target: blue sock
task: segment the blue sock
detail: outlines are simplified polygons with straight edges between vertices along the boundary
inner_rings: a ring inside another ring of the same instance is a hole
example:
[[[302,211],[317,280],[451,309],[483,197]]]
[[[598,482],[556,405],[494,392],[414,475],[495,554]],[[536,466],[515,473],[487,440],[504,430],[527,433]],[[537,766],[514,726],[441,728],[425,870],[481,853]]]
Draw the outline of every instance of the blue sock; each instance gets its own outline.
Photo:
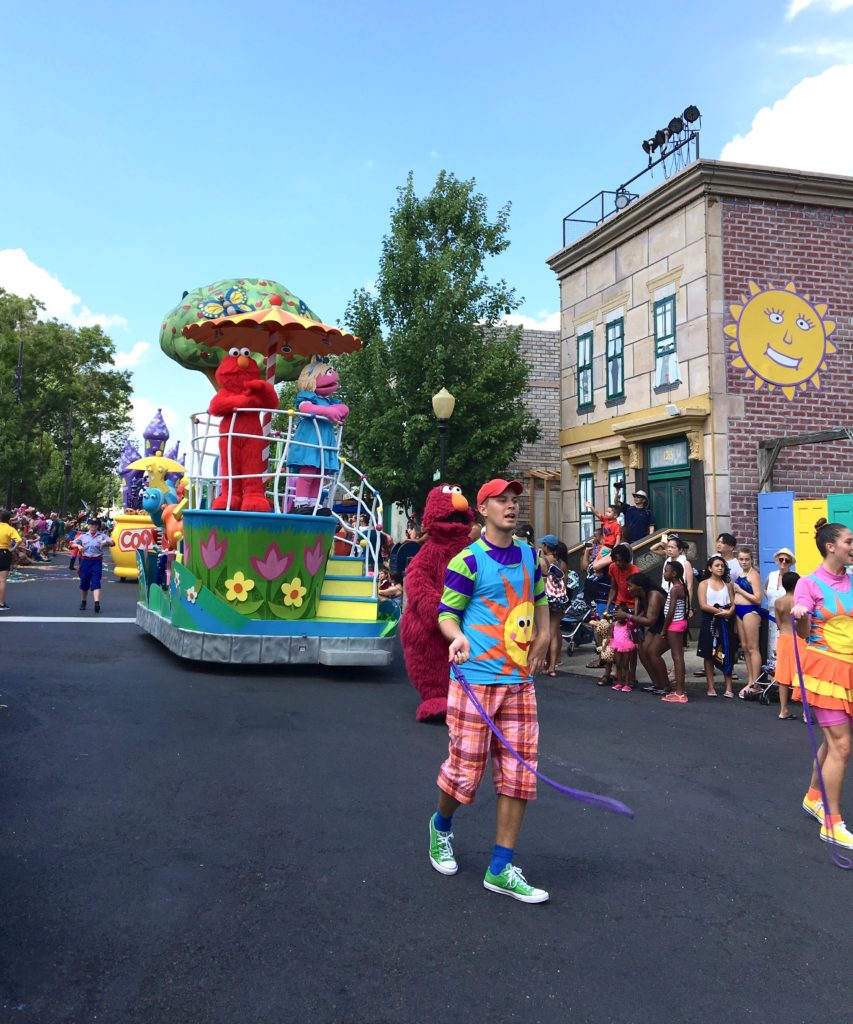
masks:
[[[496,844],[493,848],[492,858],[489,867],[489,871],[495,876],[500,875],[506,866],[511,863],[514,851],[512,848],[507,848]]]
[[[437,811],[434,816],[433,821],[435,829],[440,832],[450,832],[452,829],[452,818],[450,817],[445,818]]]

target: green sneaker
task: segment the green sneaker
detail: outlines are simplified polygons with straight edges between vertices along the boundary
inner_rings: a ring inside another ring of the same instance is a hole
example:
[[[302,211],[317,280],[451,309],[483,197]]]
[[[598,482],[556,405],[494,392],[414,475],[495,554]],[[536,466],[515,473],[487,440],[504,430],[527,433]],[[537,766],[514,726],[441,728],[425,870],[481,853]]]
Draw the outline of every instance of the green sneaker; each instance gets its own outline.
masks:
[[[525,903],[541,903],[549,900],[549,892],[533,887],[528,884],[519,868],[509,864],[504,869],[500,875],[494,875],[487,869],[484,880],[484,887],[489,890],[510,896]]]
[[[429,857],[430,863],[436,871],[445,875],[452,875],[458,872],[458,866],[453,854],[451,842],[453,836],[453,832],[439,832],[434,825],[434,817],[431,815],[429,823],[429,834],[430,838]]]

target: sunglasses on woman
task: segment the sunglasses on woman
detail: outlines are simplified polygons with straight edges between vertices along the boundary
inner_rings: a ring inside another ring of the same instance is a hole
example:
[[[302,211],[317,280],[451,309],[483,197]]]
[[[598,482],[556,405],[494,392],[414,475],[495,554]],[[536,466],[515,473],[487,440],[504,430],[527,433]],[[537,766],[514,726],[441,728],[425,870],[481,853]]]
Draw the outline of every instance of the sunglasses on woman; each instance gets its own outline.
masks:
[[[787,564],[791,564],[791,559],[787,557],[783,556],[781,556],[777,558],[778,562]]]

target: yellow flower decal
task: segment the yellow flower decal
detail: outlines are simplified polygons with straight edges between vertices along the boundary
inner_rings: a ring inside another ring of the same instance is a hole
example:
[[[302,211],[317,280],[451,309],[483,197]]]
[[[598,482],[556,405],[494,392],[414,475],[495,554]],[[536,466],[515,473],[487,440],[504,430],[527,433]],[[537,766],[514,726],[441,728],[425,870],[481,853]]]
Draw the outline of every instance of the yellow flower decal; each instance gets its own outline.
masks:
[[[236,571],[232,579],[226,579],[225,583],[227,600],[231,602],[235,601],[244,602],[247,600],[249,592],[255,588],[255,582],[251,579],[246,579],[242,572]]]
[[[284,602],[285,606],[292,606],[298,608],[302,605],[304,596],[307,592],[307,588],[303,586],[298,576],[288,583],[282,584],[281,589],[284,596]]]

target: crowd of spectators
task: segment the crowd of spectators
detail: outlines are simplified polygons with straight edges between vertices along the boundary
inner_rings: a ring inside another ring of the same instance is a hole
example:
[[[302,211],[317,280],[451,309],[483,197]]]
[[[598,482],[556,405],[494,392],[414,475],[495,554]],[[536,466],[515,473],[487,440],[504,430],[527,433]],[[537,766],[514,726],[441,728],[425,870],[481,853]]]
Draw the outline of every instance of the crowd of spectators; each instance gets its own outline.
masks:
[[[51,562],[59,555],[73,554],[74,541],[85,529],[89,514],[84,511],[74,515],[64,516],[55,511],[46,512],[23,504],[9,512],[9,524],[17,533],[20,539],[10,546],[11,568]],[[108,532],[113,526],[108,521],[105,528]]]

